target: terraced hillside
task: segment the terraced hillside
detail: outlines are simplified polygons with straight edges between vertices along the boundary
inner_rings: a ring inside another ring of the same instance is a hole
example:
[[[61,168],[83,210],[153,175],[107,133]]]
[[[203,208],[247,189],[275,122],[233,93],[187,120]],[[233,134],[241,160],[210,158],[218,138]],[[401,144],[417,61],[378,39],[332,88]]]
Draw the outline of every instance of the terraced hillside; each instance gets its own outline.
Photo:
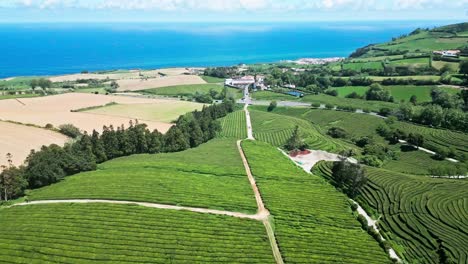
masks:
[[[360,224],[353,215],[346,197],[320,178],[306,173],[292,163],[275,148],[266,143],[255,141],[245,141],[242,145],[246,154],[254,176],[257,181],[267,208],[273,216],[276,236],[281,252],[286,263],[389,263],[390,261],[376,241],[360,228]]]
[[[202,145],[197,148],[178,153],[137,155],[115,159],[100,165],[97,171],[82,173],[67,178],[56,184],[30,192],[29,200],[73,199],[82,198],[138,201],[209,208],[245,212],[256,213],[256,203],[234,140],[218,139]]]
[[[356,113],[315,109],[293,108],[277,108],[274,112],[278,114],[301,118],[311,122],[326,130],[331,127],[339,127],[344,129],[354,137],[371,136],[377,137],[376,129],[380,125],[385,123],[384,119],[374,116]],[[419,133],[423,135],[425,139],[424,147],[431,149],[436,150],[440,147],[450,148],[454,149],[458,157],[468,155],[468,134],[444,129],[437,129],[409,123],[405,122],[396,122],[393,126],[402,130],[408,133]]]
[[[291,136],[295,126],[299,126],[301,134],[312,149],[318,149],[332,151],[338,151],[344,148],[343,144],[337,143],[332,140],[329,137],[322,134],[310,123],[299,118],[280,115],[256,110],[252,110],[251,113],[252,126],[255,138],[262,141],[267,142],[275,146],[280,146],[282,147]],[[264,109],[264,107],[257,107],[253,109]]]
[[[264,227],[261,222],[230,217],[180,211],[164,210],[127,205],[95,204],[51,204],[49,205],[37,205],[19,206],[0,210],[0,262],[5,263],[263,263],[275,263]]]
[[[380,226],[387,238],[397,245],[396,249],[400,252],[409,263],[439,263],[444,255],[453,262],[444,263],[466,263],[468,259],[468,203],[466,192],[468,185],[468,180],[437,179],[415,176],[393,172],[381,169],[368,168],[368,176],[369,180],[359,198],[360,203],[364,204],[381,215]],[[331,177],[330,163],[318,163],[316,170],[321,172],[325,177]]]
[[[220,119],[220,124],[221,122],[222,129],[219,135],[221,137],[241,139],[243,139],[247,138],[247,132],[245,112],[241,110],[228,114],[225,118]]]

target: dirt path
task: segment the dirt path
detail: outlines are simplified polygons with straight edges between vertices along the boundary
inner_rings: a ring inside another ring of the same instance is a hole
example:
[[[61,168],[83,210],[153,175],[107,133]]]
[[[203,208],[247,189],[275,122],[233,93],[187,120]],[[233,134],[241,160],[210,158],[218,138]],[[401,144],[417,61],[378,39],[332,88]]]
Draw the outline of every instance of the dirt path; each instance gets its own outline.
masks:
[[[253,176],[249,165],[244,152],[241,145],[241,139],[237,143],[238,149],[247,175],[255,196],[257,203],[258,208],[257,215],[265,216],[262,221],[266,229],[267,234],[270,242],[275,260],[277,264],[283,264],[284,262],[281,255],[276,239],[274,231],[269,220],[270,213],[265,207],[259,190],[254,177]]]
[[[377,221],[372,219],[358,203],[351,199],[352,202],[358,206],[357,212],[364,217],[368,221],[368,226],[372,226],[379,234],[380,237],[384,240],[380,233],[380,231],[376,224]],[[330,156],[328,152],[321,152],[322,153],[315,154],[311,153],[312,155],[311,157],[312,161],[316,163],[322,160],[329,161],[334,161],[335,156]],[[306,173],[312,174],[311,171],[310,163],[305,163],[297,162],[297,157],[293,158],[279,148],[280,151],[296,164],[303,169]],[[399,263],[401,263],[401,259],[398,256],[393,248],[390,248],[388,251],[390,258],[395,259]],[[354,160],[350,160],[351,164],[358,161]],[[328,155],[323,154],[325,153]]]
[[[152,203],[145,202],[123,201],[115,200],[93,199],[69,199],[65,200],[43,200],[18,203],[11,206],[22,206],[40,204],[46,204],[69,203],[99,203],[116,204],[133,205],[137,205],[152,208],[173,210],[186,211],[201,213],[230,216],[233,217],[250,219],[259,221],[263,221],[267,219],[268,215],[264,213],[259,213],[252,215],[237,212],[225,211],[211,209],[180,206]]]
[[[418,150],[428,153],[435,156],[436,152],[430,150],[422,147],[417,147],[417,151]],[[403,140],[399,140],[400,143],[407,144],[407,145],[415,147],[414,145],[408,143],[407,141]],[[451,162],[458,163],[459,161],[455,159],[451,158],[447,158],[445,159]]]

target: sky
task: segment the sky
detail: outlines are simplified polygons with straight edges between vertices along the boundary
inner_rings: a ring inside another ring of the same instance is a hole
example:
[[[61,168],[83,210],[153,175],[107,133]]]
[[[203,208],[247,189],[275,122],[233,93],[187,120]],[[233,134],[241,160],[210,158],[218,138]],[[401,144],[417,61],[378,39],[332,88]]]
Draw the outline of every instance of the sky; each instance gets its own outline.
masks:
[[[0,23],[13,23],[34,22],[38,23],[51,22],[192,22],[251,22],[274,21],[354,21],[377,20],[447,20],[463,22],[468,20],[468,0],[0,0]]]

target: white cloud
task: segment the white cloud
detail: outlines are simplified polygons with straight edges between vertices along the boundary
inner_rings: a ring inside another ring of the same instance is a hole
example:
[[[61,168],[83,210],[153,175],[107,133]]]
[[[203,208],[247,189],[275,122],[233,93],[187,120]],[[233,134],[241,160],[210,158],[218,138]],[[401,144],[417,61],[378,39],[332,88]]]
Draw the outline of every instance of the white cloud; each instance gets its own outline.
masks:
[[[174,11],[178,10],[195,11],[236,11],[240,10],[249,11],[258,11],[260,10],[274,12],[291,11],[324,10],[328,11],[339,10],[385,10],[422,9],[447,8],[468,8],[468,0],[459,0],[455,1],[449,0],[0,0],[0,8],[38,8],[42,9],[57,8],[107,9],[136,10],[151,10]]]

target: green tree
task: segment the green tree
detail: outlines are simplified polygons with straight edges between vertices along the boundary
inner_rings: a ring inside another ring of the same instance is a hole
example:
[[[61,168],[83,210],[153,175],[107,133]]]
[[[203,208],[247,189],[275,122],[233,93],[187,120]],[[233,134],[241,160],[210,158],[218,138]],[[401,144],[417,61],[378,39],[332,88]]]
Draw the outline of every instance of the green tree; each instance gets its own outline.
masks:
[[[337,187],[342,189],[349,197],[354,198],[358,195],[360,191],[367,181],[364,168],[358,164],[353,164],[349,162],[345,159],[340,160],[342,161],[336,162],[332,168],[332,175],[334,183]]]
[[[99,133],[95,130],[94,129],[91,137],[91,141],[94,157],[95,155],[96,161],[97,163],[101,163],[107,160],[106,152],[102,141],[99,136]]]
[[[192,119],[189,124],[190,134],[190,147],[196,147],[203,143],[204,136],[199,124],[197,121],[198,120]]]
[[[269,113],[270,112],[273,111],[277,106],[277,102],[275,101],[271,101],[267,109]]]
[[[301,149],[305,149],[307,147],[300,133],[299,126],[296,125],[296,126],[291,136],[287,141],[285,145],[285,148],[290,151]]]
[[[424,136],[418,133],[410,133],[407,139],[408,143],[413,145],[417,148],[421,147],[424,143]]]
[[[28,185],[26,180],[23,175],[24,173],[24,167],[17,167],[13,165],[12,160],[12,156],[9,152],[6,157],[7,157],[8,166],[1,166],[0,169],[2,170],[0,174],[0,200],[4,200],[7,201],[18,197],[24,194],[24,191]]]
[[[176,152],[185,150],[189,148],[190,146],[189,140],[184,134],[177,126],[172,126],[169,130],[165,135],[164,146],[166,152]]]
[[[464,75],[465,79],[468,79],[468,61],[464,60],[460,62],[459,71],[459,73]]]
[[[414,105],[418,104],[417,103],[417,96],[416,95],[412,95],[410,98],[410,103],[412,103]]]

